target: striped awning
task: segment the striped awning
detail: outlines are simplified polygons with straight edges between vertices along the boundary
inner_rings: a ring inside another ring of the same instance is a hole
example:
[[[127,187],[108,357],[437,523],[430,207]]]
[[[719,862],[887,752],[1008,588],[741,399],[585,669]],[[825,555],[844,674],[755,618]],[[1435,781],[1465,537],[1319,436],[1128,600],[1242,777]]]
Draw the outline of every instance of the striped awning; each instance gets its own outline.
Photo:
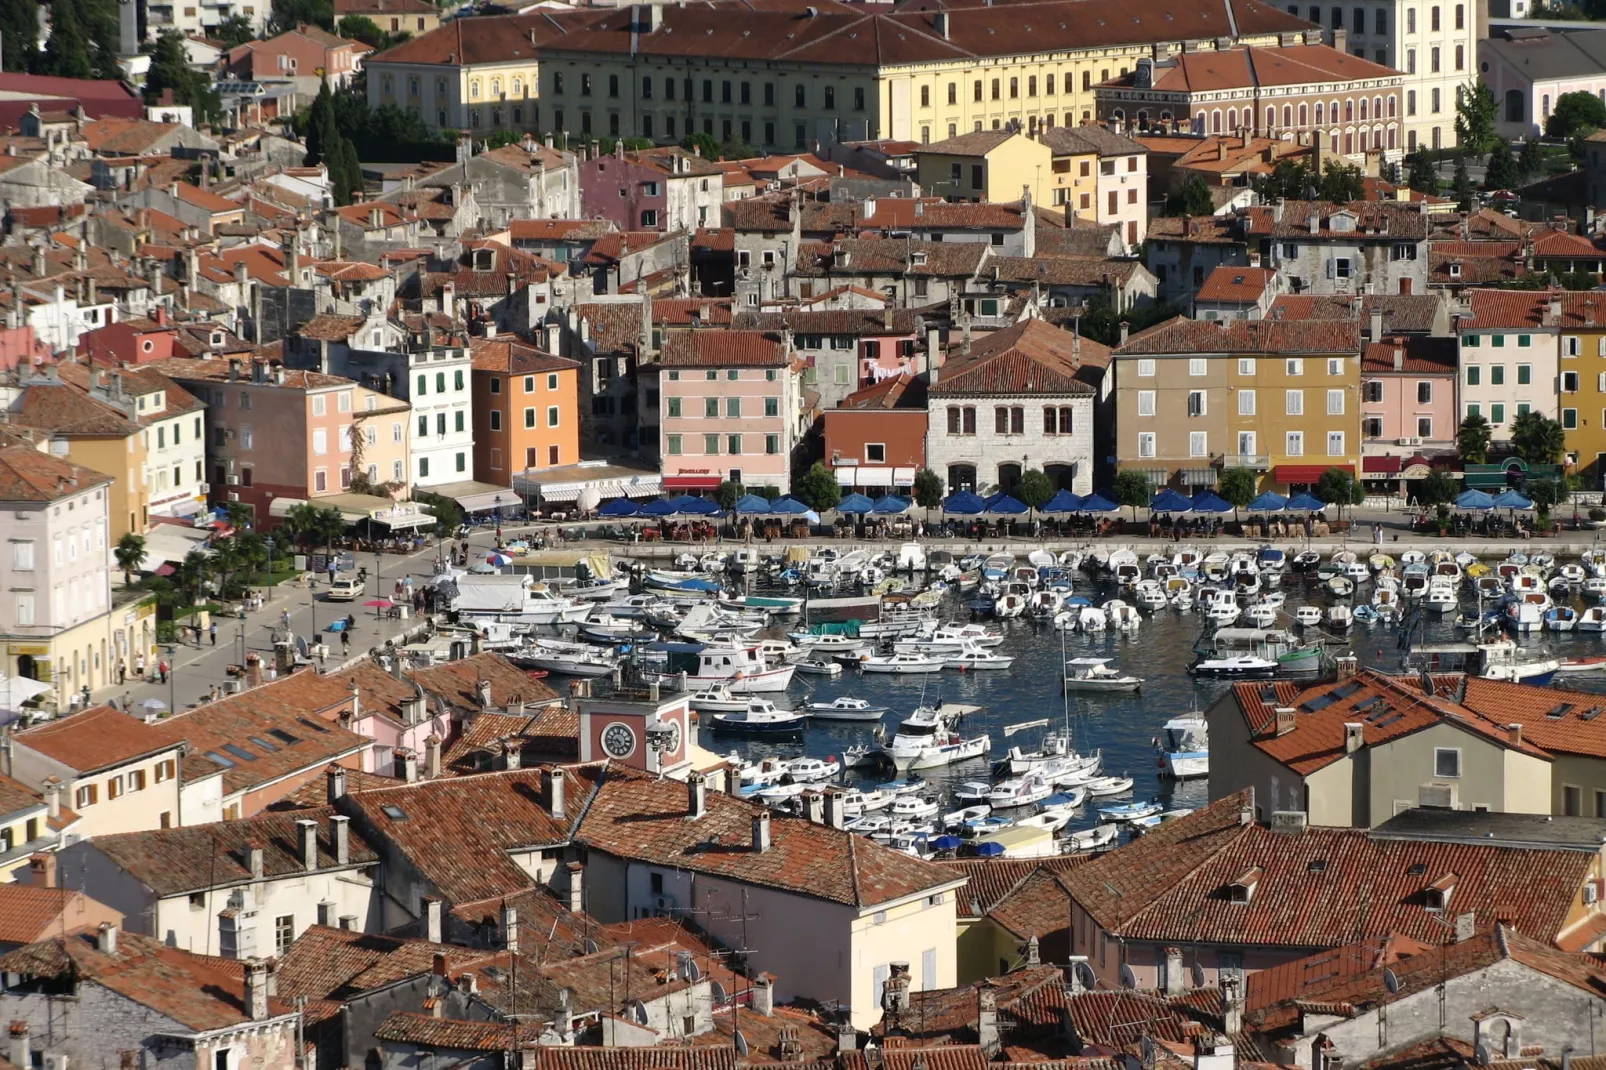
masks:
[[[1188,486],[1212,486],[1218,481],[1218,470],[1212,467],[1205,468],[1182,468],[1179,473],[1182,484]]]
[[[1170,470],[1165,468],[1141,468],[1136,470],[1147,477],[1153,486],[1160,487],[1168,483],[1171,475]]]

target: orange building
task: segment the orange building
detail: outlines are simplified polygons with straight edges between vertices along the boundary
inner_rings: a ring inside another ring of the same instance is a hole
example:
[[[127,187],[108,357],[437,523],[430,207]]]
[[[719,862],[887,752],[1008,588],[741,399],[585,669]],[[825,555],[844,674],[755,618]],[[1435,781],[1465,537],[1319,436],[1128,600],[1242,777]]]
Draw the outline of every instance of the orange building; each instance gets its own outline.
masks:
[[[531,469],[542,469],[579,463],[580,415],[578,404],[578,362],[543,351],[511,336],[473,339],[472,346],[475,480],[506,487],[514,477]]]

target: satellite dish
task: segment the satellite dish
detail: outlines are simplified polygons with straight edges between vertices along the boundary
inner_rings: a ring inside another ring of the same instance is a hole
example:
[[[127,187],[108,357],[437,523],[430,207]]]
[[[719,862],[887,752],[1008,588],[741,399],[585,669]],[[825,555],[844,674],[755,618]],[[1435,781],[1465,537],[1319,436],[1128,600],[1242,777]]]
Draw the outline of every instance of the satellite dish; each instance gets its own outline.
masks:
[[[309,654],[309,648],[305,638],[299,635],[295,637],[295,644],[298,654],[306,658]]]
[[[1492,1046],[1488,1040],[1480,1040],[1476,1046],[1476,1055],[1479,1065],[1488,1066],[1493,1060],[1493,1050]]]
[[[590,513],[596,510],[601,501],[601,494],[595,487],[588,487],[580,491],[576,500],[577,507],[584,513]]]
[[[627,1011],[631,1020],[638,1024],[645,1025],[649,1019],[644,1003],[639,999],[632,998],[627,1005]]]
[[[1196,962],[1192,967],[1192,983],[1195,988],[1203,988],[1206,984],[1206,975],[1203,967]]]
[[[1096,988],[1097,980],[1095,973],[1086,961],[1079,961],[1075,965],[1078,980],[1083,988],[1090,990]]]
[[[723,1003],[727,998],[727,994],[722,984],[716,980],[711,980],[710,985],[711,998],[717,1004]]]
[[[748,1042],[744,1034],[739,1030],[734,1032],[733,1038],[735,1047],[738,1055],[746,1057],[750,1050]]]
[[[583,945],[585,954],[595,954],[599,949],[597,943],[592,938],[586,938]]]
[[[1122,986],[1130,989],[1136,987],[1136,977],[1129,965],[1123,964],[1120,969],[1120,982]]]
[[[1385,968],[1383,972],[1383,977],[1386,988],[1390,994],[1398,994],[1400,987],[1399,981],[1397,975],[1391,968]]]

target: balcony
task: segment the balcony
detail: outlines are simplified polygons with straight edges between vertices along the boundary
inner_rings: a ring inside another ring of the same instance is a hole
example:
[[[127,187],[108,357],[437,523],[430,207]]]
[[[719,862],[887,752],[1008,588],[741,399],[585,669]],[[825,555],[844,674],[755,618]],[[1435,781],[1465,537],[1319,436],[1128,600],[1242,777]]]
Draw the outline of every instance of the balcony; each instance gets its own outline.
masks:
[[[1222,455],[1221,464],[1223,468],[1246,468],[1259,471],[1265,471],[1271,468],[1269,455],[1251,454],[1237,454],[1230,453]]]

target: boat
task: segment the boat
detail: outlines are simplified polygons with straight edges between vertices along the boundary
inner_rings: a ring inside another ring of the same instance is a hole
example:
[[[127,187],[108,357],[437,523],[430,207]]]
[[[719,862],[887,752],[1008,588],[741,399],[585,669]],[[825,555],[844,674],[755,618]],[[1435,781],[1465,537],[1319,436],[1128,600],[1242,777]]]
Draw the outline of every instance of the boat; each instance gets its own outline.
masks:
[[[907,794],[893,799],[890,812],[893,816],[918,819],[934,816],[938,813],[940,806],[936,798],[929,795]]]
[[[908,653],[896,653],[889,655],[875,655],[862,657],[858,662],[861,671],[870,673],[897,674],[926,673],[942,669],[946,663],[943,659]]]
[[[1134,785],[1134,779],[1128,776],[1097,777],[1087,781],[1083,786],[1089,796],[1097,798],[1124,794],[1131,791]]]
[[[884,756],[899,771],[938,767],[985,755],[990,747],[990,738],[985,734],[967,739],[960,736],[955,727],[965,714],[976,712],[980,707],[946,704],[939,707],[921,706],[900,723],[892,740],[884,749]]]
[[[891,793],[871,790],[867,792],[856,789],[849,789],[841,794],[841,806],[844,816],[859,816],[889,807],[896,797]]]
[[[969,781],[961,783],[951,794],[956,801],[969,802],[985,802],[991,794],[992,786],[989,782],[981,781]]]
[[[1587,608],[1580,615],[1576,626],[1578,630],[1598,632],[1606,631],[1606,605],[1595,605]]]
[[[746,708],[740,712],[715,714],[709,719],[714,730],[734,734],[757,735],[795,735],[801,733],[808,719],[808,715],[799,711],[781,710],[768,700],[756,699],[749,702]]]
[[[1606,655],[1596,655],[1584,657],[1561,659],[1557,672],[1565,674],[1598,671],[1606,669]]]
[[[991,807],[985,803],[973,805],[942,815],[941,820],[943,827],[950,829],[958,829],[965,826],[970,822],[985,819],[991,812]]]
[[[599,677],[611,674],[619,664],[619,659],[594,647],[551,640],[539,640],[533,645],[507,652],[507,657],[518,668],[539,670],[579,677]]]
[[[1016,827],[1042,829],[1052,834],[1057,832],[1072,820],[1075,815],[1070,809],[1061,811],[1045,811],[1018,819],[1015,823]]]
[[[1322,611],[1319,607],[1306,605],[1296,609],[1294,616],[1297,624],[1303,627],[1317,627],[1321,624],[1323,617]]]
[[[956,655],[950,655],[943,662],[944,667],[961,671],[980,670],[1008,670],[1016,659],[1012,656],[1004,655],[967,644],[967,649]]]
[[[659,672],[643,672],[647,682],[680,689],[698,689],[710,683],[722,683],[734,694],[754,694],[786,691],[797,667],[792,663],[770,668],[756,645],[728,646],[678,642],[649,644],[644,649],[650,655],[662,654],[664,669]]]
[[[1104,807],[1099,807],[1097,811],[1100,817],[1107,821],[1128,822],[1160,813],[1164,808],[1159,802],[1151,801],[1136,801]]]
[[[1329,607],[1326,612],[1325,619],[1328,628],[1339,631],[1346,631],[1352,626],[1354,619],[1353,610],[1348,606],[1341,603]]]
[[[1105,658],[1083,657],[1068,659],[1065,664],[1064,689],[1068,691],[1103,692],[1131,692],[1140,690],[1143,683],[1141,678],[1122,673],[1107,667],[1113,659]]]
[[[1023,777],[1005,780],[994,785],[987,800],[994,810],[1025,806],[1042,801],[1053,794],[1053,784],[1037,774],[1028,774]]]
[[[790,663],[797,672],[811,675],[840,676],[843,672],[843,666],[837,661],[822,661],[805,657]]]
[[[888,711],[890,707],[873,705],[863,699],[847,696],[840,696],[830,702],[816,702],[806,704],[802,709],[816,720],[859,721],[878,721]]]
[[[796,782],[814,782],[827,780],[841,772],[841,762],[832,756],[826,759],[802,757],[790,760],[787,764],[787,776]]]
[[[1278,666],[1276,661],[1247,654],[1236,654],[1223,657],[1210,657],[1202,658],[1189,667],[1189,673],[1198,676],[1231,677],[1268,677],[1276,673]]]
[[[596,607],[590,600],[563,598],[546,584],[537,581],[529,574],[503,574],[481,575],[459,573],[437,584],[450,608],[466,624],[477,624],[489,621],[542,625],[579,623]]]
[[[1203,714],[1196,710],[1170,719],[1163,726],[1156,742],[1160,757],[1160,776],[1172,779],[1183,779],[1207,776],[1209,772],[1208,725]]]
[[[702,712],[717,713],[726,712],[733,713],[745,710],[750,702],[744,697],[736,697],[722,684],[715,684],[692,694],[688,700],[692,709]]]
[[[1577,624],[1579,616],[1576,610],[1564,605],[1556,605],[1545,611],[1544,616],[1544,628],[1549,631],[1558,632],[1572,631]]]
[[[1070,833],[1064,839],[1068,847],[1076,851],[1094,850],[1108,846],[1116,841],[1119,835],[1119,825],[1107,823],[1091,828]]]
[[[1086,799],[1086,790],[1081,788],[1073,788],[1068,791],[1058,792],[1040,801],[1039,807],[1042,812],[1070,812],[1080,807]]]

